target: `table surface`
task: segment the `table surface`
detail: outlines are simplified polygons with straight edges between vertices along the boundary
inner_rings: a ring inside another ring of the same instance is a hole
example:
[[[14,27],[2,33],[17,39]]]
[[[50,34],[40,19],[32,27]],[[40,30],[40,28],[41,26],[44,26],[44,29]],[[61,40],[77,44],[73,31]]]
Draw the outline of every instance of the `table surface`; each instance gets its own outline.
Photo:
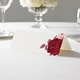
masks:
[[[10,54],[7,55],[7,54],[5,54],[4,61],[2,57],[0,57],[0,65],[1,67],[0,67],[0,70],[1,70],[0,72],[0,75],[2,75],[2,76],[0,76],[0,80],[26,80],[27,79],[27,80],[53,80],[53,78],[54,78],[54,80],[80,80],[80,43],[70,39],[68,39],[73,51],[74,50],[74,52],[72,52],[73,53],[73,55],[71,55],[69,54],[69,55],[63,55],[63,58],[59,59],[58,58],[54,58],[54,61],[53,61],[54,62],[54,66],[53,66],[53,72],[51,70],[52,69],[52,66],[50,70],[48,70],[48,73],[45,72],[45,70],[50,68],[50,66],[46,68],[43,70],[44,71],[44,73],[46,73],[46,74],[43,74],[44,76],[41,75],[39,76],[39,75],[36,75],[36,72],[34,74],[35,76],[32,75],[32,74],[31,75],[27,75],[28,76],[28,78],[26,78],[26,73],[28,74],[27,71],[28,70],[29,66],[27,66],[25,63],[27,62],[25,60],[26,60],[26,57],[23,59],[23,57],[21,57],[22,55],[20,51],[20,56],[15,54],[15,55],[13,55],[13,58],[12,55],[11,56],[13,59],[14,57],[16,57],[15,59],[16,61],[14,61],[9,57],[10,56]],[[77,23],[69,23],[68,22],[66,23],[66,22],[62,22],[61,24],[60,22],[55,22],[55,23],[54,22],[50,22],[48,23],[48,22],[44,22],[45,25],[48,25],[49,27],[48,29],[43,29],[44,30],[54,31],[54,32],[64,32],[65,34],[80,34],[80,25],[77,24]],[[34,22],[14,22],[13,23],[11,22],[11,23],[5,23],[5,27],[7,30],[14,31],[15,34],[15,30],[17,30],[17,29],[27,29],[27,28],[30,28],[30,26],[34,24]],[[0,37],[0,51],[4,51],[5,50],[6,53],[8,53],[6,50],[9,50],[13,37]],[[54,74],[54,77],[53,76],[50,72],[52,72]],[[4,63],[7,65],[7,69],[6,66],[4,66]],[[17,62],[21,61],[20,63],[17,64]],[[17,53],[14,50],[13,53]],[[37,70],[39,69],[39,66],[37,64],[38,67]],[[9,72],[4,75],[5,72]],[[11,59],[11,61],[10,60],[8,60],[8,58]],[[7,59],[7,64],[6,64],[6,59]],[[66,56],[70,58],[67,58],[65,57]],[[23,59],[24,60],[23,62],[21,60]],[[1,63],[2,60],[4,63]],[[41,67],[42,70],[44,67]],[[0,23],[0,27],[1,27],[1,23]],[[48,64],[52,65],[51,63]],[[8,58],[6,58],[7,56]],[[19,58],[17,59],[17,57]],[[16,67],[15,65],[17,65]],[[57,70],[56,68],[58,68]],[[32,78],[30,76],[32,76]],[[43,64],[43,63],[40,63]],[[47,62],[46,65],[47,65]],[[32,70],[33,68],[31,69]],[[42,72],[41,72],[42,75]],[[77,54],[79,54],[77,55]],[[59,60],[61,60],[59,61]],[[13,61],[11,62],[11,61]],[[13,64],[15,64],[13,65]],[[45,67],[47,67],[45,66]],[[1,69],[1,68],[3,68]],[[2,70],[2,69],[4,69]],[[56,72],[54,73],[54,72]],[[4,76],[2,77],[2,76]],[[11,52],[12,53],[12,52]],[[1,53],[0,53],[1,54]],[[66,53],[67,54],[67,53]],[[16,55],[16,56],[15,55]],[[43,60],[43,59],[42,59]],[[29,64],[28,65],[29,65]],[[4,67],[3,66],[4,66]],[[28,67],[28,68],[27,68]],[[34,71],[34,70],[33,70]],[[26,72],[25,71],[26,71]],[[28,72],[29,72],[29,71]],[[32,71],[31,71],[32,72]],[[40,72],[40,71],[39,71]],[[49,73],[50,73],[50,74]],[[35,76],[36,76],[36,77]],[[45,77],[46,76],[46,77]],[[40,77],[40,78],[39,77]],[[39,79],[38,78],[39,78]]]
[[[48,30],[56,32],[63,32],[67,34],[80,34],[80,25],[78,23],[74,22],[43,22],[43,24],[48,26],[48,28],[44,30]],[[5,23],[5,29],[10,30],[23,29],[29,28],[36,23],[32,22],[8,22],[10,23]],[[0,30],[2,28],[2,24],[0,22]]]
[[[71,22],[73,23],[67,22],[43,22],[43,24],[48,26],[50,28],[45,29],[41,29],[44,30],[51,31],[55,33],[57,32],[58,33],[65,33],[67,36],[67,34],[76,35],[74,34],[79,35],[80,33],[80,25],[76,24],[78,23]],[[8,22],[6,23],[5,24],[5,29],[9,31],[13,31],[15,33],[16,30],[19,29],[25,29],[32,28],[30,27],[36,23],[32,22]],[[10,43],[11,43],[13,37],[7,37],[3,38],[5,37],[0,37],[0,42],[1,46],[0,44],[0,49],[9,48]],[[2,28],[2,24],[0,22],[0,30]]]

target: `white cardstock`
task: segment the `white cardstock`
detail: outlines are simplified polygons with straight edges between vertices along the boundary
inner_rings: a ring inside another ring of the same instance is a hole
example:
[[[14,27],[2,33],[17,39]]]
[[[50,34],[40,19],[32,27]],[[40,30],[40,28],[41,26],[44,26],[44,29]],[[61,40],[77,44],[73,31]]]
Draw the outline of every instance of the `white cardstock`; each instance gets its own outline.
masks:
[[[36,53],[40,53],[45,54],[48,52],[43,48],[40,49],[40,46],[43,44],[47,44],[47,41],[50,39],[52,39],[57,35],[59,34],[54,34],[53,32],[47,31],[43,30],[45,31],[32,29],[30,30],[16,30],[15,35],[14,35],[12,43],[10,47],[12,49],[19,50],[27,52]],[[66,36],[65,35],[62,43],[60,51],[61,50],[69,50],[70,52],[71,48],[70,45]]]

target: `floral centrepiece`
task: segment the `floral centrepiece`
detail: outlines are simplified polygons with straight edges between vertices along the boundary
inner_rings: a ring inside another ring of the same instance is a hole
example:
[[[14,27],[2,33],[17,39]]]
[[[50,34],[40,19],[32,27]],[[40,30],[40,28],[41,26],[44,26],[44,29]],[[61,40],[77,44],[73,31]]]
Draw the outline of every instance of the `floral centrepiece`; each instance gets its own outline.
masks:
[[[58,34],[60,35],[53,37],[55,38],[51,40],[50,38],[47,42],[47,46],[46,44],[42,44],[40,47],[40,48],[44,48],[49,54],[50,52],[50,55],[54,55],[54,56],[59,54],[59,53],[62,43],[64,36],[64,34]]]
[[[56,7],[57,5],[57,0],[18,0],[20,1],[20,5],[23,7],[40,7],[41,5],[49,7]]]
[[[46,26],[41,23],[42,21],[42,16],[46,13],[47,13],[49,7],[51,7],[53,10],[57,5],[57,0],[18,0],[20,1],[20,5],[23,7],[28,7],[28,11],[32,14],[35,15],[36,24],[30,27],[35,28],[43,28],[44,29],[48,27]]]

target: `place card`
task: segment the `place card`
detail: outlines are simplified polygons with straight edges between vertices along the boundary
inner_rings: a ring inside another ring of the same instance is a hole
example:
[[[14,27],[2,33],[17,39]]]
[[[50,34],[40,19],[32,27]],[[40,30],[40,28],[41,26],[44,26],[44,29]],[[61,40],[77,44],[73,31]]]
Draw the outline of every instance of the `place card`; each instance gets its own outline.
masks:
[[[55,50],[59,49],[58,50],[57,56],[58,55],[62,54],[60,52],[62,51],[60,50],[71,51],[71,48],[67,38],[68,37],[64,36],[66,35],[61,33],[57,34],[58,33],[54,34],[54,32],[47,31],[43,30],[45,31],[41,30],[30,29],[28,30],[16,30],[15,34],[14,35],[12,43],[10,47],[12,49],[18,50],[26,52],[34,53],[39,54],[45,54],[49,55],[50,53],[49,52],[51,51],[48,51],[49,44],[50,40],[52,40],[54,44],[53,45],[55,46],[52,46],[52,50],[53,48],[54,50],[52,55],[56,54],[55,53]],[[63,35],[64,35],[61,44],[60,42],[60,46],[58,43],[59,42],[61,41],[58,41],[62,39],[57,39],[60,34]],[[52,43],[50,44],[52,45]],[[57,46],[58,44],[59,46]],[[57,42],[54,42],[55,41]]]

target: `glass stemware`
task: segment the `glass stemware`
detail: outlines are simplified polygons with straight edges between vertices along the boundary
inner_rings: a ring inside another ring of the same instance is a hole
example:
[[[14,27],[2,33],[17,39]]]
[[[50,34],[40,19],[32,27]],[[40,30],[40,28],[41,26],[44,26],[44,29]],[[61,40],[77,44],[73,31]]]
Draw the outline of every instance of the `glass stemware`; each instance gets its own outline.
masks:
[[[79,42],[80,42],[80,34],[79,33],[77,34],[76,33],[66,36]],[[77,13],[77,22],[79,26],[80,24],[80,8],[78,8]]]
[[[2,16],[2,29],[0,31],[0,36],[9,36],[13,34],[13,33],[6,30],[5,30],[4,26],[5,20],[5,12],[10,6],[13,1],[14,0],[0,0],[0,8]]]
[[[80,24],[80,7],[77,12],[77,23]]]
[[[28,7],[28,11],[34,15],[35,15],[36,24],[30,27],[35,28],[44,28],[42,29],[47,28],[45,25],[43,25],[41,21],[42,21],[42,18],[41,18],[43,15],[44,14],[48,11],[48,8],[44,6],[39,6],[41,7]]]

